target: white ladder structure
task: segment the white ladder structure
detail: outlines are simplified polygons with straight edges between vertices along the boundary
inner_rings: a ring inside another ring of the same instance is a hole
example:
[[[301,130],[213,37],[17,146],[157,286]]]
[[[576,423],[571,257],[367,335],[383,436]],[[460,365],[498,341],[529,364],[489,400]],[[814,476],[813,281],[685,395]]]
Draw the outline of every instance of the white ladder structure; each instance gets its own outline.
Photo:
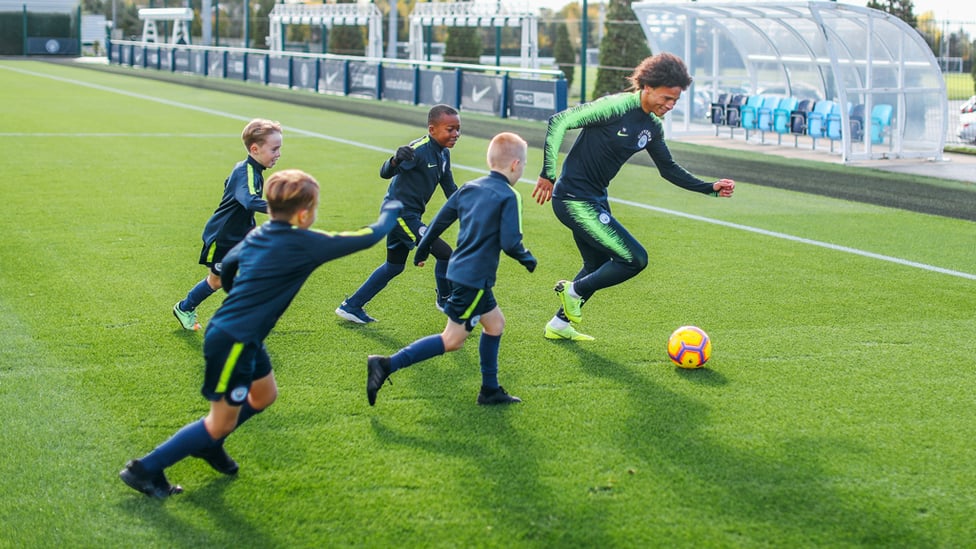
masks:
[[[409,19],[409,50],[411,60],[423,60],[423,26],[474,27],[491,28],[504,27],[521,27],[521,44],[520,67],[538,69],[538,17],[530,11],[508,6],[500,2],[494,1],[481,3],[476,2],[460,2],[416,3]]]
[[[335,26],[368,26],[368,36],[366,56],[372,58],[383,58],[382,14],[375,4],[356,4],[275,4],[269,15],[270,25],[269,47],[273,51],[284,51],[284,39],[282,25],[292,24],[313,25],[324,25],[328,28]]]
[[[157,21],[168,21],[173,23],[170,44],[190,44],[191,38],[189,24],[193,19],[193,12],[191,8],[143,8],[138,10],[138,18],[144,21],[142,42],[159,43],[158,30],[156,25]]]

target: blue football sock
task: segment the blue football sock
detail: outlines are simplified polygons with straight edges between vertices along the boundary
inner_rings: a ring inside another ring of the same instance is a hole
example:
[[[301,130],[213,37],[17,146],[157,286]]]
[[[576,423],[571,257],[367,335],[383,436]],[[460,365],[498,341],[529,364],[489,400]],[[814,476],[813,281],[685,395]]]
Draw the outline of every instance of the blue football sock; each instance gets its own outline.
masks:
[[[390,357],[391,372],[404,368],[416,363],[445,353],[445,349],[442,337],[438,334],[425,337],[415,341],[397,352]]]
[[[264,410],[258,410],[252,407],[246,400],[241,407],[236,425],[238,427],[253,416],[259,414]]]
[[[499,383],[497,378],[498,368],[498,358],[501,335],[493,336],[482,332],[479,343],[480,364],[482,376],[482,386],[486,388],[493,389],[499,387]]]
[[[201,419],[185,426],[166,441],[140,460],[146,469],[151,472],[161,471],[167,468],[195,452],[211,446],[216,442],[208,433],[204,424],[205,420]]]
[[[263,410],[258,410],[252,407],[246,400],[241,407],[235,429],[252,417],[262,412]],[[226,436],[217,441],[218,444],[223,444],[227,437]]]
[[[206,278],[195,285],[188,293],[185,299],[179,303],[179,308],[182,310],[187,312],[195,310],[197,306],[214,293],[216,290],[211,288]]]
[[[447,272],[448,260],[437,260],[435,266],[435,280],[438,296],[442,298],[447,298],[452,293],[450,281],[447,278]]]
[[[374,270],[368,278],[352,296],[348,297],[345,301],[348,306],[354,308],[361,308],[386,287],[391,280],[403,272],[405,265],[386,262]]]

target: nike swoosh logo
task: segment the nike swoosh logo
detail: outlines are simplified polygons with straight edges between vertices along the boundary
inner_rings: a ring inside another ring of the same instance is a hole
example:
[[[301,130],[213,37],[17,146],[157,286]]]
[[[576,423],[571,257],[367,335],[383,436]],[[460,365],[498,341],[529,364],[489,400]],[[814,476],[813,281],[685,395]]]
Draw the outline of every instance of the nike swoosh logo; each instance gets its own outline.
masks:
[[[437,167],[437,164],[435,163],[432,164],[428,163],[427,166],[429,168],[433,168]]]
[[[630,136],[629,135],[625,129],[621,130],[620,129],[617,133],[617,136],[626,137]]]
[[[472,99],[474,102],[478,102],[490,91],[491,87],[489,86],[484,89],[479,91],[476,86],[472,86]]]
[[[340,72],[336,71],[338,72],[331,73],[326,75],[326,84],[327,86],[331,86],[332,84],[338,76]]]

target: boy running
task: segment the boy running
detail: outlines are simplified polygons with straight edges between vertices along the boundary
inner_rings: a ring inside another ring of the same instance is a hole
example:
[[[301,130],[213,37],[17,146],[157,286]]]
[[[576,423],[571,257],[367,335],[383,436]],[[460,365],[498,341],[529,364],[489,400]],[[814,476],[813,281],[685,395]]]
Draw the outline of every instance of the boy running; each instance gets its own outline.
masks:
[[[330,233],[308,229],[316,220],[320,189],[314,178],[299,170],[283,170],[268,178],[267,191],[270,220],[249,234],[223,258],[221,277],[228,294],[207,326],[203,347],[206,366],[201,392],[210,403],[209,415],[187,425],[144,457],[129,461],[118,475],[128,486],[151,497],[163,498],[183,491],[167,481],[164,470],[188,456],[203,458],[214,470],[229,475],[237,474],[238,465],[224,450],[224,440],[240,425],[272,404],[277,396],[277,387],[264,340],[312,272],[324,263],[366,248],[377,242],[393,228],[401,205],[394,200],[385,204],[378,220],[373,225],[354,232]]]
[[[427,204],[439,185],[448,199],[457,189],[451,169],[449,149],[453,148],[460,136],[460,120],[457,110],[447,105],[436,105],[428,111],[428,135],[398,148],[394,156],[387,160],[380,169],[380,176],[385,179],[392,179],[384,201],[397,200],[403,203],[403,210],[397,226],[387,237],[387,261],[375,270],[353,295],[348,298],[334,311],[339,317],[354,323],[364,324],[377,321],[365,312],[364,306],[394,278],[403,272],[410,251],[422,237],[427,228],[422,219]],[[436,239],[430,244],[430,251],[437,261],[434,269],[436,288],[436,306],[441,310],[451,290],[446,276],[448,262],[452,250],[444,240]]]
[[[264,183],[263,172],[273,166],[279,158],[282,144],[282,129],[280,123],[262,119],[255,119],[248,123],[242,133],[242,139],[249,156],[237,163],[225,181],[223,196],[219,205],[206,224],[202,235],[203,245],[198,263],[209,267],[209,274],[191,289],[183,300],[174,305],[173,314],[185,330],[199,330],[196,307],[221,287],[221,263],[225,254],[243,239],[248,232],[256,226],[254,212],[267,213],[267,203],[262,197]]]
[[[414,259],[415,264],[422,267],[436,238],[456,220],[460,223],[456,249],[450,258],[446,274],[453,288],[444,305],[444,311],[448,318],[444,332],[415,341],[389,357],[372,355],[367,358],[367,398],[371,406],[375,404],[377,393],[386,379],[394,372],[427,359],[460,349],[476,324],[481,323],[483,327],[479,345],[482,384],[477,399],[477,404],[490,405],[522,402],[519,398],[508,394],[498,383],[498,354],[505,320],[492,292],[502,251],[522,264],[531,273],[538,262],[522,244],[521,196],[512,188],[523,173],[527,149],[527,143],[515,133],[501,133],[493,138],[487,151],[487,164],[491,170],[490,174],[465,184],[447,200],[420,241]]]

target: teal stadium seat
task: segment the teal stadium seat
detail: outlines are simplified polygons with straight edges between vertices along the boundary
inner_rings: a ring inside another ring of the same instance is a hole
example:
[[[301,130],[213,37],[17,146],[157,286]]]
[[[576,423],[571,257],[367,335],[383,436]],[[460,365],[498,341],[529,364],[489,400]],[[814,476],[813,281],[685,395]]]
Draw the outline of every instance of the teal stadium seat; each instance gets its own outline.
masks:
[[[871,113],[871,123],[870,130],[871,140],[873,144],[880,144],[884,142],[885,135],[889,134],[893,116],[893,107],[888,104],[878,104],[873,107]]]
[[[773,113],[778,108],[781,98],[777,96],[764,96],[763,103],[758,110],[757,119],[757,128],[761,136],[761,142],[764,143],[765,132],[773,132]]]
[[[758,128],[758,112],[765,100],[765,96],[761,95],[753,95],[748,98],[745,105],[742,106],[739,126],[745,130],[745,136],[748,141],[750,130],[754,130]]]
[[[816,150],[816,140],[826,136],[827,122],[830,115],[836,112],[837,107],[836,103],[830,100],[823,100],[815,103],[813,110],[807,115],[807,134],[813,141],[812,148]]]
[[[843,126],[843,122],[840,111],[840,105],[828,115],[827,120],[825,134],[830,141],[830,152],[833,152],[834,143],[843,139],[844,131]],[[851,104],[848,104],[848,118],[850,119],[852,113],[855,107]]]
[[[773,129],[777,134],[778,140],[778,144],[781,144],[782,135],[791,132],[790,121],[791,115],[798,105],[798,99],[791,97],[787,97],[780,100],[779,105],[773,110],[772,125]]]

